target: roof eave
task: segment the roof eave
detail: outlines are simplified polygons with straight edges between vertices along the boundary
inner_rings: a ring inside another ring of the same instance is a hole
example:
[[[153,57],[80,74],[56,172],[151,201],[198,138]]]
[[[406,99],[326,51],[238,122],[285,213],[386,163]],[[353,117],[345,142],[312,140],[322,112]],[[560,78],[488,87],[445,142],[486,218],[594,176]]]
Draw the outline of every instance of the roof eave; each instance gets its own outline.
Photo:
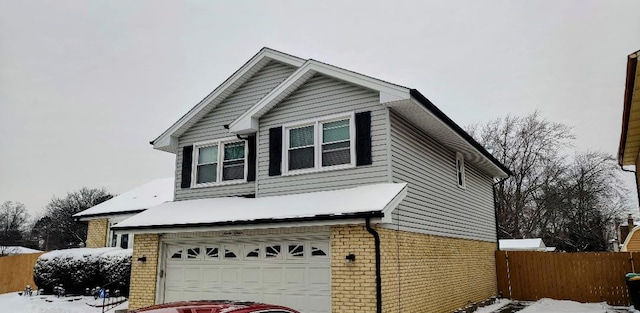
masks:
[[[468,143],[485,158],[491,162],[498,170],[503,175],[496,175],[495,177],[505,178],[511,176],[512,172],[504,165],[499,161],[479,143],[458,125],[439,109],[429,100],[416,89],[411,89],[411,96],[419,103],[434,115],[454,132]]]
[[[370,211],[366,212],[362,212],[346,214],[342,214],[320,215],[300,217],[288,218],[271,218],[251,220],[226,221],[222,222],[204,223],[171,224],[155,225],[127,226],[119,226],[116,224],[111,228],[115,231],[147,231],[151,230],[156,231],[161,231],[178,228],[182,229],[185,228],[193,229],[202,228],[218,228],[228,226],[246,226],[264,224],[276,224],[289,223],[312,222],[322,221],[345,220],[349,220],[371,218],[383,218],[385,214],[381,211]]]
[[[622,123],[620,141],[618,153],[618,162],[620,166],[632,165],[634,164],[625,163],[624,161],[627,142],[627,137],[630,119],[632,102],[633,101],[635,82],[637,75],[637,58],[640,51],[636,51],[628,56],[625,86],[624,104],[623,111]]]

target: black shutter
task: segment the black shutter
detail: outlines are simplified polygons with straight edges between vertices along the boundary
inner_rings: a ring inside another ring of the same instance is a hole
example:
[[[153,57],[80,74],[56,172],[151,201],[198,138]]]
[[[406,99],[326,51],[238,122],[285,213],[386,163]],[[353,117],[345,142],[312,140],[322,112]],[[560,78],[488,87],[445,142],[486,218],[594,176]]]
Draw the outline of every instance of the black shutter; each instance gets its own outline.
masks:
[[[256,135],[252,135],[247,138],[248,152],[248,161],[247,159],[248,164],[247,169],[248,167],[247,181],[255,181],[256,177]]]
[[[181,188],[190,188],[191,182],[192,165],[193,153],[193,146],[183,146],[182,164],[181,183]]]
[[[358,166],[363,165],[367,165],[372,164],[371,145],[371,111],[366,111],[355,114],[356,133],[356,157]]]
[[[269,129],[269,176],[277,176],[281,175],[282,151],[282,127],[277,127]]]

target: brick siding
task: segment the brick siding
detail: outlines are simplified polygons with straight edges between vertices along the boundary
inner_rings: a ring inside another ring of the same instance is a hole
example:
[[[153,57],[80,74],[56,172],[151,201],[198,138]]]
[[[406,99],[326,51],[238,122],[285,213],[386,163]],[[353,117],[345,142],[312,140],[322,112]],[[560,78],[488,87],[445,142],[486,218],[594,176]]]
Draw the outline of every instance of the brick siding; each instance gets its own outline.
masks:
[[[86,247],[91,248],[95,248],[106,247],[107,239],[108,233],[107,235],[108,225],[108,219],[97,219],[88,221],[88,226],[86,243]]]
[[[132,260],[132,265],[130,291],[129,308],[131,310],[155,304],[158,260],[159,244],[159,234],[136,234],[134,244]],[[141,264],[137,262],[137,259],[143,256],[148,260]]]

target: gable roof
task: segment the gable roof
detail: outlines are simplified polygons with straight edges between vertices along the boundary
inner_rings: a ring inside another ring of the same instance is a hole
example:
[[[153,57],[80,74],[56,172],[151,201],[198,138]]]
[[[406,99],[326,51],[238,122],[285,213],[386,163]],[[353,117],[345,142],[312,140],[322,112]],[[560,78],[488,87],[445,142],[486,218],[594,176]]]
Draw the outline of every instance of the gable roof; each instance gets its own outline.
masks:
[[[640,148],[640,73],[638,59],[640,50],[629,55],[627,59],[627,68],[623,112],[622,125],[620,141],[618,153],[618,162],[620,166],[630,165],[634,165]]]
[[[157,150],[175,153],[177,146],[177,138],[230,95],[245,82],[268,63],[273,60],[298,67],[304,63],[303,59],[265,47],[263,48],[240,68],[184,115],[168,129],[155,139],[150,142]]]
[[[110,199],[81,212],[75,214],[73,217],[82,220],[112,215],[123,214],[137,213],[160,204],[173,200],[174,186],[175,182],[174,177],[153,180]]]
[[[296,71],[239,117],[228,125],[230,133],[239,134],[255,133],[259,126],[259,118],[305,83],[316,74],[324,75],[378,92],[380,104],[392,109],[424,131],[438,141],[463,154],[467,160],[494,177],[507,177],[512,173],[504,165],[418,91],[311,59],[305,60],[267,48],[264,48],[231,77],[204,99],[162,135],[152,142],[154,148],[175,153],[178,137],[238,87],[260,68],[258,64],[265,63],[273,58],[298,67]]]

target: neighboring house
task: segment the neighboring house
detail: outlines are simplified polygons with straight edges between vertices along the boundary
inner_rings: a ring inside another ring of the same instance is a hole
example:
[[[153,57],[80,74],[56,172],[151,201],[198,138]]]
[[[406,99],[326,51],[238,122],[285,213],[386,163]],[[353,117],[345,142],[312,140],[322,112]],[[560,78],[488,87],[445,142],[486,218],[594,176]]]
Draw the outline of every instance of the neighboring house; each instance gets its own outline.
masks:
[[[627,65],[625,91],[623,109],[622,125],[618,156],[618,163],[623,168],[626,166],[634,166],[636,181],[636,192],[638,192],[638,187],[640,183],[640,177],[637,171],[640,170],[640,158],[638,158],[640,150],[640,71],[638,61],[640,50],[629,55],[627,59]]]
[[[88,209],[73,215],[77,220],[88,222],[88,227],[86,243],[86,247],[112,247],[133,248],[133,234],[124,232],[115,235],[111,228],[112,226],[130,217],[147,209],[169,201],[173,201],[174,185],[174,177],[154,180],[112,198]]]
[[[541,238],[533,238],[529,239],[500,239],[499,244],[500,250],[505,251],[543,251],[548,252],[557,250],[555,247],[547,247]]]
[[[497,294],[495,265],[496,227],[492,190],[494,178],[508,177],[509,170],[415,89],[411,89],[313,60],[307,60],[265,48],[151,143],[155,149],[176,154],[175,201],[157,206],[112,226],[116,233],[135,233],[129,309],[170,301],[196,299],[228,299],[268,302],[292,307],[304,312],[448,312]]]
[[[4,256],[22,254],[38,253],[42,252],[42,251],[24,247],[20,246],[0,246],[0,256]]]

